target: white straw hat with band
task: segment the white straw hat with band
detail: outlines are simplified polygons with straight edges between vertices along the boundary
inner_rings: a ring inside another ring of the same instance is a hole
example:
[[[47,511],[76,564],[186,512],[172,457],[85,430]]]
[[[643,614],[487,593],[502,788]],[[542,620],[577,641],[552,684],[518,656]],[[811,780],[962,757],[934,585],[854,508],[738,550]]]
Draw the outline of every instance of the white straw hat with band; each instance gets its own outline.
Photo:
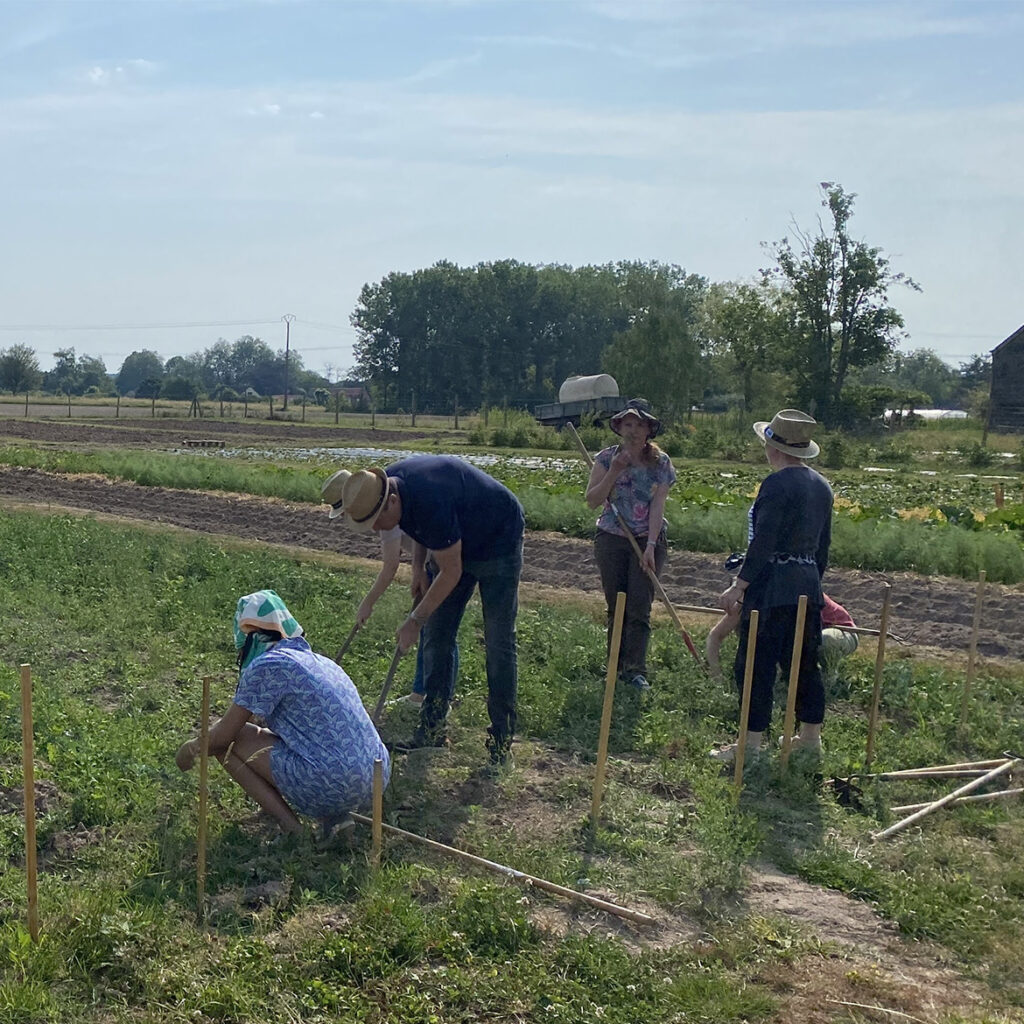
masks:
[[[817,421],[812,417],[798,410],[786,409],[778,411],[771,421],[757,421],[752,428],[764,444],[784,453],[800,459],[811,459],[817,457],[820,451],[818,444],[811,439],[813,428],[817,426]]]
[[[333,520],[344,515],[345,511],[343,499],[344,484],[352,474],[346,468],[336,472],[323,483],[321,490],[322,501],[332,506],[328,519]]]
[[[388,497],[392,493],[390,481],[383,470],[377,467],[352,473],[344,483],[342,499],[346,525],[358,532],[368,532],[373,529],[377,519],[386,506]]]

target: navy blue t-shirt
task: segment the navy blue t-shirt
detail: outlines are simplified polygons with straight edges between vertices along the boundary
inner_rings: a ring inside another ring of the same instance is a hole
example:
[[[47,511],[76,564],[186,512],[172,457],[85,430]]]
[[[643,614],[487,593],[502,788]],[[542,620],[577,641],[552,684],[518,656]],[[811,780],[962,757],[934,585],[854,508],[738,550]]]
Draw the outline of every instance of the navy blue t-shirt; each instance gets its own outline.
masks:
[[[463,561],[483,561],[511,554],[518,548],[526,525],[523,510],[516,496],[503,485],[479,469],[454,456],[419,456],[396,462],[385,469],[387,476],[396,479],[402,510],[399,526],[404,533],[430,550],[442,550],[461,540]]]

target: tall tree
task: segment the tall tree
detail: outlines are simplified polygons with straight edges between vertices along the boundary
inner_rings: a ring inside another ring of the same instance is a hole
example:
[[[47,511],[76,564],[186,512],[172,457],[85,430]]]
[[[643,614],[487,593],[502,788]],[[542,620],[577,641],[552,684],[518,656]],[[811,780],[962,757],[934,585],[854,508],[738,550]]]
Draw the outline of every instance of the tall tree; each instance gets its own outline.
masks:
[[[116,383],[119,393],[123,395],[133,391],[137,391],[143,381],[151,380],[158,382],[162,379],[164,370],[163,361],[157,353],[149,350],[135,350],[123,362],[118,374]]]
[[[920,290],[907,275],[893,272],[881,249],[853,239],[848,228],[856,195],[831,182],[822,182],[822,206],[829,211],[827,224],[819,218],[817,234],[810,234],[794,225],[794,243],[786,237],[770,246],[778,266],[767,274],[778,278],[792,294],[796,314],[789,346],[789,369],[794,385],[794,400],[826,423],[834,421],[839,413],[842,390],[850,368],[879,361],[894,350],[903,318],[888,302],[888,287],[899,284]]]
[[[0,390],[10,390],[12,394],[30,391],[39,386],[42,376],[35,351],[25,344],[16,344],[7,349],[0,350]]]

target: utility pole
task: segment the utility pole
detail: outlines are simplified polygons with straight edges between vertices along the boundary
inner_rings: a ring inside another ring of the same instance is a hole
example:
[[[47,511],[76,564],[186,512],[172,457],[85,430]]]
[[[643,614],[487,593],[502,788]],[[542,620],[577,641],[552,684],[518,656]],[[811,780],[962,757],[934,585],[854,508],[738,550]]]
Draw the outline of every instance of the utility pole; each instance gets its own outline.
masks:
[[[286,323],[286,343],[285,366],[284,392],[283,411],[287,411],[288,406],[289,388],[289,372],[290,350],[290,323],[296,319],[294,314],[284,314],[281,319]]]

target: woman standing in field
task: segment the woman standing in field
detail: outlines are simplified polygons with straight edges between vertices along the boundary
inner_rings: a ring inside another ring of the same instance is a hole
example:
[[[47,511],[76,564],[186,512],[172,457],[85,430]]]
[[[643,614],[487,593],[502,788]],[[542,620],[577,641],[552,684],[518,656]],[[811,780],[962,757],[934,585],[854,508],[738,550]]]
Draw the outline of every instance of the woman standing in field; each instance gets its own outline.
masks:
[[[607,447],[596,456],[585,496],[590,508],[603,507],[596,524],[595,555],[607,604],[609,646],[617,593],[626,592],[625,613],[618,668],[618,677],[640,690],[648,690],[646,659],[650,633],[650,612],[654,594],[653,577],[660,573],[667,556],[667,531],[664,517],[665,501],[677,475],[669,458],[653,441],[662,426],[644,399],[633,399],[609,421],[612,430],[621,437],[621,444]],[[626,531],[635,537],[643,556],[638,560]]]
[[[759,613],[747,737],[747,753],[758,751],[771,717],[774,685],[778,668],[788,671],[793,655],[798,599],[806,595],[808,604],[802,643],[795,710],[801,724],[794,745],[812,752],[820,752],[825,696],[819,661],[824,599],[820,581],[827,566],[831,535],[833,492],[828,482],[807,464],[820,453],[811,435],[817,421],[803,412],[789,409],[778,412],[771,422],[757,422],[752,427],[764,445],[771,472],[761,486],[750,512],[750,540],[742,565],[732,585],[719,597],[719,605],[729,616],[739,612],[739,643],[734,668],[737,687],[742,691],[750,614],[755,608]],[[733,761],[737,745],[733,743],[710,752],[716,760]]]

